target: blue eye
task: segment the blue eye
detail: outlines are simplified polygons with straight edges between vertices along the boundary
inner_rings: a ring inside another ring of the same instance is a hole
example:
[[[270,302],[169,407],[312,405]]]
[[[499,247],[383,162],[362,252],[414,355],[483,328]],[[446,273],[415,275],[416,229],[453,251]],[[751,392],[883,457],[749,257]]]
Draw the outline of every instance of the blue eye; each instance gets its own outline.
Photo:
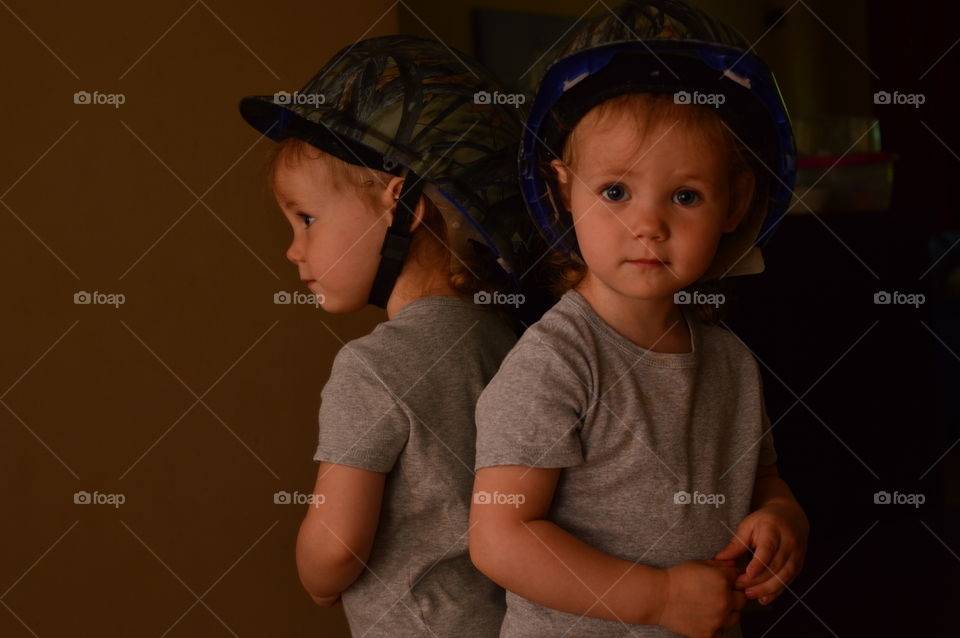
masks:
[[[680,189],[673,194],[672,201],[675,203],[682,206],[691,206],[697,203],[702,199],[696,191],[689,189]]]
[[[601,194],[610,201],[615,202],[620,202],[628,200],[630,196],[623,184],[615,183],[605,187],[601,190]]]
[[[304,213],[297,213],[297,216],[303,219],[306,227],[311,227],[312,223],[316,218],[311,216]]]

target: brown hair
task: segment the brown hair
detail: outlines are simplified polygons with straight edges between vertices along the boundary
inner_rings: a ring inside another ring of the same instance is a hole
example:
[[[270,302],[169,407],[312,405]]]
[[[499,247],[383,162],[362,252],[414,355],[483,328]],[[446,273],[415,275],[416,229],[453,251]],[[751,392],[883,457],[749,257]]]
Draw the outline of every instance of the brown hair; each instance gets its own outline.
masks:
[[[752,151],[736,138],[713,109],[707,106],[676,104],[671,94],[627,93],[602,102],[589,111],[598,123],[613,116],[628,115],[634,120],[638,131],[652,131],[651,127],[668,119],[676,121],[708,142],[719,143],[729,150],[731,184],[746,173],[752,173],[754,180],[753,194],[747,211],[741,223],[754,216],[764,215],[768,205],[768,178],[763,166]],[[544,258],[545,268],[551,275],[549,284],[552,293],[558,297],[581,282],[587,271],[587,265],[577,256],[554,250]],[[696,291],[704,294],[723,293],[729,300],[732,290],[727,279],[712,279],[691,283],[682,290],[690,292]],[[727,303],[719,307],[703,304],[690,304],[698,319],[707,323],[718,323],[729,309]],[[569,168],[576,160],[576,147],[581,131],[575,125],[564,142],[562,161]],[[539,167],[547,182],[557,184],[552,166],[546,161]],[[644,142],[638,135],[638,145]],[[568,219],[570,213],[561,211]]]
[[[415,258],[422,265],[435,267],[446,270],[450,286],[462,297],[472,299],[475,293],[481,291],[493,292],[502,289],[503,284],[497,280],[497,274],[494,263],[478,256],[456,254],[450,249],[446,223],[443,214],[430,198],[424,195],[420,198],[425,211],[419,226],[414,230],[407,258]],[[385,172],[348,163],[298,138],[289,137],[274,145],[266,160],[267,180],[271,190],[275,189],[276,170],[281,164],[290,167],[304,160],[323,161],[333,177],[332,186],[340,192],[349,192],[373,203],[394,175]]]

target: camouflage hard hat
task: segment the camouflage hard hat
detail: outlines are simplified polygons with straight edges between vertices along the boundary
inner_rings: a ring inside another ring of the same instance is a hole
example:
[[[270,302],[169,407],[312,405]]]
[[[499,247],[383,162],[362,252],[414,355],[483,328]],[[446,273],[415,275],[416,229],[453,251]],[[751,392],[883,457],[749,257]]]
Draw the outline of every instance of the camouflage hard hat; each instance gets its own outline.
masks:
[[[769,179],[768,205],[744,219],[735,231],[723,237],[713,264],[702,279],[763,271],[760,250],[787,210],[796,176],[796,152],[788,113],[773,74],[738,32],[682,0],[631,0],[585,23],[556,47],[547,58],[522,138],[520,157],[521,188],[530,211],[546,242],[566,252],[578,252],[569,212],[561,208],[547,163],[562,154],[564,140],[580,118],[600,102],[628,93],[658,93],[672,96],[676,103],[698,104],[698,96],[715,97],[710,105],[733,133],[765,168],[762,177]]]
[[[536,231],[525,215],[514,166],[523,118],[516,107],[498,98],[499,87],[475,61],[437,41],[402,35],[366,39],[339,51],[299,92],[245,97],[239,105],[244,120],[276,142],[288,137],[297,137],[346,162],[406,177],[405,183],[424,181],[424,192],[444,212],[454,249],[458,246],[483,252],[484,245],[505,273],[508,282],[516,282],[517,254]],[[453,206],[458,219],[446,219]]]

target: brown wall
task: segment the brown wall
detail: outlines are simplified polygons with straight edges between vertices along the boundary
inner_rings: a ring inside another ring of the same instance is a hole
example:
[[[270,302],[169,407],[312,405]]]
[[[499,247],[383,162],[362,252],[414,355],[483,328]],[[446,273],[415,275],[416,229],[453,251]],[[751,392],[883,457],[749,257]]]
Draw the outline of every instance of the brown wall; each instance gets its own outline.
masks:
[[[351,0],[349,12],[331,13],[329,3],[199,2],[34,2],[6,0],[0,14],[3,153],[0,157],[0,256],[4,282],[0,368],[0,496],[6,505],[0,566],[0,636],[168,636],[348,636],[342,611],[317,608],[301,588],[294,563],[294,543],[304,507],[273,504],[275,491],[310,491],[315,477],[316,413],[321,389],[340,343],[369,331],[382,314],[374,308],[353,317],[333,316],[311,307],[273,304],[275,291],[302,289],[295,267],[284,259],[291,232],[262,182],[262,163],[269,144],[240,118],[236,105],[243,95],[298,89],[338,49],[361,37],[397,32],[397,15],[387,0]],[[122,293],[126,301],[119,307],[73,304],[77,291]],[[80,490],[125,495],[124,505],[75,505],[73,495]],[[73,104],[78,90],[124,94],[123,106]]]

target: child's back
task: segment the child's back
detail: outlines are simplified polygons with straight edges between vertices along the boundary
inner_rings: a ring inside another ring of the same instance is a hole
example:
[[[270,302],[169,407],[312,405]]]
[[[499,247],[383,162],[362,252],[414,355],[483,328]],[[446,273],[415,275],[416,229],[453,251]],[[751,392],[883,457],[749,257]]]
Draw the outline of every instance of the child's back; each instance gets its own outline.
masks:
[[[480,393],[516,340],[515,334],[489,306],[475,304],[457,297],[429,296],[413,301],[369,334],[346,344],[337,355],[329,381],[322,391],[319,445],[314,459],[388,472],[378,528],[366,570],[343,594],[344,605],[354,636],[497,636],[504,611],[504,591],[477,571],[468,556],[466,531],[472,485],[475,441],[474,406]],[[429,618],[429,632],[422,619]]]
[[[297,536],[297,568],[302,583],[317,605],[334,606],[341,600],[355,636],[496,636],[505,609],[502,590],[473,567],[468,555],[468,517],[473,476],[476,399],[516,340],[514,318],[500,312],[502,299],[518,300],[506,292],[518,290],[524,241],[536,233],[523,211],[514,168],[521,123],[515,108],[479,98],[500,89],[474,62],[438,42],[409,36],[387,36],[358,42],[343,49],[296,95],[251,96],[240,102],[244,119],[279,144],[268,169],[273,193],[294,234],[287,256],[325,311],[352,312],[373,304],[386,309],[387,319],[368,335],[343,345],[321,394],[315,497]]]

